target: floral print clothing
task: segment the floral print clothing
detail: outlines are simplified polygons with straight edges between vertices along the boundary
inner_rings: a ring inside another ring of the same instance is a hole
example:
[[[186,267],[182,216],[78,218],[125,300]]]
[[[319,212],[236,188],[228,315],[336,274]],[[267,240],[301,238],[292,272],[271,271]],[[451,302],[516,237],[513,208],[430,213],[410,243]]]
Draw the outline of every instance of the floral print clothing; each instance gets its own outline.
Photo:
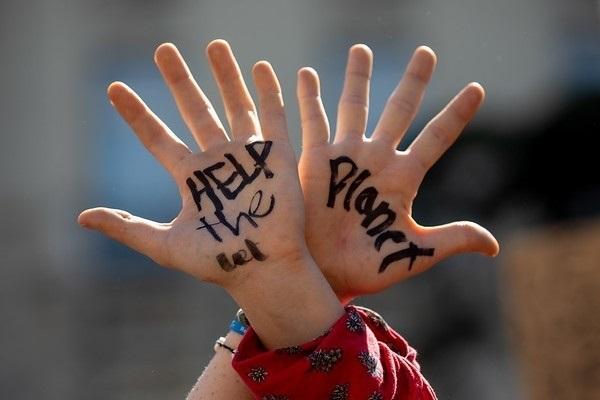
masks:
[[[276,350],[267,350],[262,344],[254,331],[250,328],[240,344],[233,360],[233,366],[257,399],[270,400],[404,400],[437,400],[433,390],[422,374],[416,360],[417,352],[376,313],[365,308],[354,306],[346,306],[344,315],[322,336],[302,345]]]

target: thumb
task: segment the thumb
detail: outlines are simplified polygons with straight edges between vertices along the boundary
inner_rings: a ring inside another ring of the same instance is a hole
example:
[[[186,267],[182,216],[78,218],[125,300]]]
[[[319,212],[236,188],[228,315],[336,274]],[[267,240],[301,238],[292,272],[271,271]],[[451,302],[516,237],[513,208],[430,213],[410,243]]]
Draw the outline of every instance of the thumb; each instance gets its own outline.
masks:
[[[426,228],[427,232],[429,236],[428,241],[436,244],[439,250],[436,254],[442,259],[461,253],[475,252],[490,256],[496,256],[499,252],[499,244],[492,234],[487,230],[481,226],[472,222],[465,221],[461,221],[434,227]]]
[[[149,257],[159,264],[164,265],[167,263],[167,254],[165,246],[168,227],[162,224],[135,216],[125,211],[115,209],[103,208],[94,208],[83,211],[78,218],[78,222],[82,227],[99,231],[111,238]]]

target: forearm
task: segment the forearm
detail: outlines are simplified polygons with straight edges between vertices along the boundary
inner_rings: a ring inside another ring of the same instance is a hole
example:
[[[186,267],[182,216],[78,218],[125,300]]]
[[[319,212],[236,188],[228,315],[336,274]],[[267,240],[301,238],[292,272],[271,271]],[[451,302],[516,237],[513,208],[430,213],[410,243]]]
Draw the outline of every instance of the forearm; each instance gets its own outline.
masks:
[[[231,365],[232,355],[227,349],[222,348],[218,348],[208,365],[188,395],[187,400],[236,400],[253,399],[252,395]],[[241,340],[242,336],[230,330],[226,337],[226,344],[236,349]]]
[[[310,256],[303,256],[295,262],[250,273],[251,275],[260,275],[260,281],[257,276],[244,278],[244,284],[228,290],[242,308],[264,345],[269,348],[281,348],[304,343],[320,335],[332,326],[335,321],[343,314],[343,308]],[[189,394],[187,400],[234,399],[251,399],[252,395],[231,365],[232,355],[225,349],[219,348]],[[236,349],[243,336],[230,331],[226,337],[226,345]]]

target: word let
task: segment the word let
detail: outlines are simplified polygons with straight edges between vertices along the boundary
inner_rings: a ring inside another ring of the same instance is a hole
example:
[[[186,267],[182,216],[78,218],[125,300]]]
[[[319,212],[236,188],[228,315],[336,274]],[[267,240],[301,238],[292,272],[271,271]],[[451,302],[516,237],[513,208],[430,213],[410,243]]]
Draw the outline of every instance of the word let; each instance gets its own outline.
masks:
[[[267,259],[267,256],[262,253],[255,242],[245,238],[245,243],[248,250],[242,249],[233,254],[232,257],[233,264],[230,262],[225,253],[221,253],[216,256],[217,260],[221,268],[225,271],[229,272],[233,270],[239,266],[243,265],[255,259],[258,261],[263,261]]]

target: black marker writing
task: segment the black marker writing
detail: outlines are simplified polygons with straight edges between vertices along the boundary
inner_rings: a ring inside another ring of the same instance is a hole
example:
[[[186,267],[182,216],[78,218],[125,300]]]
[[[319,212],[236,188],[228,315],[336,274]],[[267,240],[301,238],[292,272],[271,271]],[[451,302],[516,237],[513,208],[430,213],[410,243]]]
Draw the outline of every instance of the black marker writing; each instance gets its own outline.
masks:
[[[220,196],[224,197],[223,201],[236,199],[240,193],[256,180],[262,173],[267,180],[273,178],[274,174],[268,166],[267,161],[272,145],[272,141],[257,141],[244,146],[254,164],[252,169],[247,169],[230,153],[223,154],[226,161],[221,161],[202,169],[193,171],[193,177],[187,177],[186,182],[198,211],[203,212],[203,201],[208,200],[214,208],[214,215],[217,221],[209,221],[206,216],[202,216],[199,220],[201,224],[196,230],[206,229],[216,241],[223,242],[215,226],[220,225],[225,226],[235,237],[240,235],[241,221],[245,220],[254,228],[259,227],[255,219],[265,217],[271,213],[275,205],[275,198],[271,194],[268,204],[263,203],[263,190],[257,190],[251,199],[247,212],[240,212],[237,216],[230,219],[225,215],[223,202]],[[227,176],[220,176],[227,164],[234,170]],[[239,261],[247,259],[243,253],[236,256]]]
[[[267,256],[262,253],[258,247],[258,244],[253,242],[249,239],[245,239],[245,243],[248,249],[242,249],[231,255],[232,260],[231,263],[225,253],[221,253],[216,256],[217,261],[222,269],[227,272],[233,271],[235,269],[239,266],[241,266],[255,259],[258,261],[263,261],[267,259]]]
[[[391,254],[387,255],[383,260],[380,266],[379,271],[381,273],[393,262],[401,260],[405,258],[410,258],[409,271],[410,271],[417,256],[433,256],[434,252],[434,248],[420,248],[410,241],[409,247]]]
[[[375,205],[379,194],[378,190],[372,186],[368,186],[359,192],[354,201],[354,208],[359,214],[364,216],[360,226],[366,229],[366,234],[372,237],[376,236],[374,246],[378,252],[384,243],[389,240],[395,243],[407,242],[406,235],[401,231],[388,229],[395,221],[397,214],[391,209],[388,202],[382,201]],[[341,156],[330,161],[331,172],[327,207],[334,208],[337,196],[345,189],[349,181],[353,179],[348,188],[344,197],[343,207],[346,211],[350,211],[352,198],[361,185],[372,175],[368,169],[362,171],[354,178],[359,169],[352,159],[346,156]],[[411,270],[414,262],[418,256],[433,256],[434,248],[421,248],[409,241],[409,247],[399,250],[384,257],[379,268],[380,273],[386,270],[389,264],[406,258],[410,259],[409,270]],[[342,166],[348,171],[341,177],[340,170]]]
[[[227,164],[224,162],[218,162],[204,169],[194,171],[193,174],[201,184],[200,188],[197,184],[191,177],[186,178],[186,182],[191,192],[198,211],[202,211],[202,195],[205,194],[213,204],[216,210],[223,210],[223,205],[215,191],[216,188],[227,200],[234,200],[245,187],[250,184],[263,172],[266,179],[271,179],[274,175],[267,165],[266,161],[272,145],[272,141],[257,141],[245,146],[248,153],[254,161],[254,170],[250,173],[240,164],[234,156],[228,153],[223,155],[233,167],[235,171],[224,180],[219,179],[214,173],[222,168]],[[234,185],[236,180],[239,180],[237,187]],[[211,181],[216,185],[212,186]],[[260,152],[256,150],[259,148]]]
[[[337,195],[345,188],[347,180],[356,174],[357,166],[349,157],[341,156],[334,160],[330,160],[330,166],[331,172],[330,179],[329,194],[327,204],[328,207],[333,208],[335,205],[335,200]],[[338,181],[339,169],[342,163],[350,164],[351,168],[349,172],[343,178]],[[347,210],[350,208],[346,208]]]
[[[396,243],[406,242],[406,237],[404,233],[400,231],[385,231],[377,237],[374,244],[375,248],[379,251],[384,242],[389,239]]]
[[[240,223],[242,218],[245,218],[250,225],[256,228],[258,225],[255,221],[256,218],[262,218],[270,214],[274,208],[275,204],[275,199],[273,195],[270,196],[269,204],[264,211],[260,211],[263,198],[263,194],[262,190],[258,190],[251,199],[247,214],[244,212],[240,212],[237,217],[234,224],[230,223],[227,219],[222,210],[216,210],[214,214],[217,218],[218,222],[208,223],[205,217],[200,218],[201,225],[195,230],[206,229],[212,235],[215,240],[222,242],[222,239],[213,227],[213,226],[221,224],[228,228],[230,232],[236,236],[239,236],[240,232]]]

